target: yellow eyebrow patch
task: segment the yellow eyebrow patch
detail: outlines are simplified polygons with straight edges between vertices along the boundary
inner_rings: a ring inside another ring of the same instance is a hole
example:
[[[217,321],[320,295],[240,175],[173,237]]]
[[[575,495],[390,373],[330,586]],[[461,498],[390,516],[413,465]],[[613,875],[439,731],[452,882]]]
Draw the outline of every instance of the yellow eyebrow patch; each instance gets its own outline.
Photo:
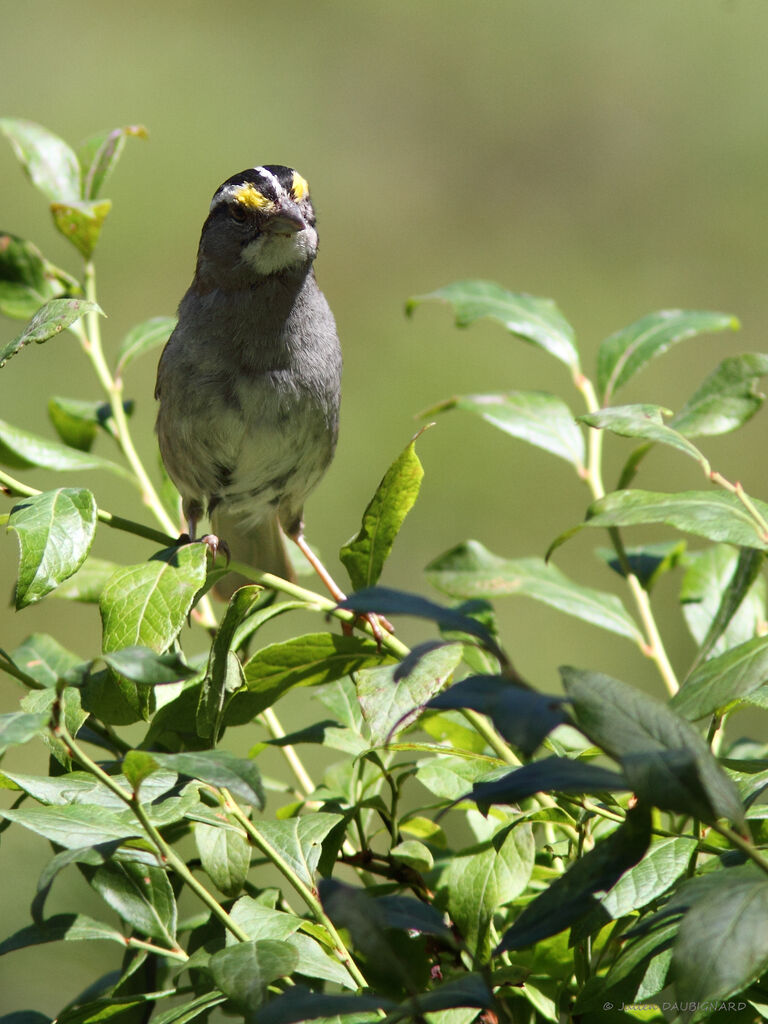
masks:
[[[309,193],[309,186],[307,182],[298,172],[294,171],[293,176],[291,190],[295,199],[300,201],[307,197]]]
[[[232,193],[232,198],[243,205],[253,209],[260,210],[268,209],[274,206],[273,201],[265,196],[251,183],[245,183],[236,187]]]

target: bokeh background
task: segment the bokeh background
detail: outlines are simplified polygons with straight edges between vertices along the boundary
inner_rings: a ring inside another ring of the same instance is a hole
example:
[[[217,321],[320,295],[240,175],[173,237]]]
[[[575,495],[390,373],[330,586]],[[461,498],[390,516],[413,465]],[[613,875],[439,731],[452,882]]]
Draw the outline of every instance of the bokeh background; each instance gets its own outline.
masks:
[[[601,338],[651,310],[672,306],[732,311],[744,324],[739,336],[704,338],[678,347],[632,382],[623,397],[677,408],[723,356],[766,348],[768,242],[768,73],[765,60],[768,6],[761,0],[434,0],[249,2],[242,0],[110,3],[0,1],[1,114],[39,121],[74,144],[99,129],[140,122],[148,126],[149,142],[131,140],[105,193],[115,202],[96,255],[108,350],[113,352],[132,323],[173,310],[191,278],[200,227],[215,186],[241,168],[270,161],[297,166],[311,183],[322,237],[317,274],[336,315],[346,357],[341,438],[335,464],[307,506],[308,537],[329,561],[358,527],[361,511],[386,468],[420,425],[414,414],[455,393],[523,387],[555,390],[581,411],[564,367],[488,323],[459,332],[444,307],[424,307],[406,321],[404,300],[458,279],[478,276],[557,301],[576,328],[588,373]],[[406,522],[382,583],[428,592],[420,571],[431,558],[470,536],[507,557],[542,554],[553,537],[582,518],[588,496],[568,466],[457,412],[446,416],[418,443],[426,474],[420,501]],[[606,671],[660,693],[654,674],[632,647],[539,606],[509,599],[499,607],[503,638],[520,670],[543,690],[558,687],[557,665],[566,662]],[[74,338],[63,336],[41,348],[27,349],[0,373],[0,417],[53,437],[44,412],[49,394],[96,399],[100,393]],[[112,951],[86,943],[15,953],[0,961],[0,1009],[56,1010],[116,960]],[[49,631],[85,657],[99,649],[97,611],[52,600],[17,615],[5,604],[15,575],[16,540],[0,536],[0,646],[10,650],[31,631]],[[45,201],[25,180],[7,144],[0,138],[1,227],[33,240],[53,260],[77,272],[73,253],[53,229]],[[0,852],[3,935],[25,923],[37,872],[50,854],[42,840],[10,832]],[[736,436],[704,444],[717,467],[765,499],[765,414]],[[154,469],[154,355],[128,370],[137,444]],[[702,486],[695,465],[660,452],[649,459],[639,483],[651,489]],[[596,587],[616,584],[590,553],[596,537],[582,535],[557,554],[559,567]],[[90,481],[102,506],[142,517],[131,489],[95,473]],[[128,562],[147,558],[147,544],[102,530],[95,553]],[[48,908],[98,911],[88,891],[60,880]],[[43,747],[31,745],[8,760],[18,769],[45,771]],[[662,587],[661,628],[676,631],[675,580]],[[608,482],[630,449],[617,440],[608,456]],[[16,709],[19,691],[1,679],[2,711]],[[669,648],[683,666],[691,648],[677,631]],[[424,638],[428,628],[403,624],[404,639]],[[3,321],[0,344],[17,334],[19,323]],[[52,486],[53,477],[30,473],[34,486]],[[288,628],[318,628],[311,619]]]

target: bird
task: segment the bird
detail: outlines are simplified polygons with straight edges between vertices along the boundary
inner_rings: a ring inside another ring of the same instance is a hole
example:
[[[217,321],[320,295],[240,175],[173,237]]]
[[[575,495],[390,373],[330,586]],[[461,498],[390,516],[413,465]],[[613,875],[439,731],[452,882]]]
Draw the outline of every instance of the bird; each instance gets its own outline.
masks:
[[[189,540],[203,539],[215,556],[219,546],[236,560],[287,580],[296,579],[283,537],[294,540],[338,600],[343,594],[304,540],[304,501],[324,474],[334,455],[338,433],[342,360],[336,322],[313,271],[318,245],[315,213],[306,179],[289,166],[270,164],[246,169],[228,178],[215,191],[201,233],[193,282],[180,302],[177,323],[159,359],[155,396],[159,403],[156,428],[163,464],[180,494]],[[220,596],[228,598],[245,580],[232,572],[216,585]],[[199,523],[208,515],[212,532],[198,539]]]

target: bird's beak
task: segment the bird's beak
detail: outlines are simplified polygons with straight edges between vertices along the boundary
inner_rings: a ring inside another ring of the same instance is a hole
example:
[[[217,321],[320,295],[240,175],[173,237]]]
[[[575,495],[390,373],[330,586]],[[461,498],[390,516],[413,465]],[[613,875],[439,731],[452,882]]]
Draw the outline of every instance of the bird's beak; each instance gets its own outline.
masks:
[[[268,221],[263,225],[263,230],[274,233],[297,233],[307,227],[307,223],[296,204],[291,202],[282,202],[276,213],[269,217]]]

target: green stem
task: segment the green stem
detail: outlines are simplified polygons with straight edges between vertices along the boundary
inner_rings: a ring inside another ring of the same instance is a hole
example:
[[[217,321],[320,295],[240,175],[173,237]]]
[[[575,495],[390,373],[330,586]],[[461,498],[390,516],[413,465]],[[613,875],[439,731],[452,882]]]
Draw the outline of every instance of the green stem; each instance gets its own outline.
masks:
[[[88,756],[67,729],[60,719],[52,728],[53,734],[64,742],[72,755],[83,767],[97,778],[116,796],[129,807],[145,832],[161,861],[168,864],[232,934],[240,941],[250,941],[250,936],[239,927],[207,889],[202,885],[151,822],[139,800],[138,793],[128,794],[119,783]]]
[[[325,927],[336,947],[337,955],[359,988],[368,988],[367,981],[352,958],[332,922],[325,912],[319,900],[276,849],[264,838],[248,817],[244,813],[228,791],[222,787],[223,807],[247,832],[254,846],[261,851],[286,879],[304,901],[316,920]]]
[[[180,947],[173,949],[160,946],[132,937],[125,938],[125,943],[128,948],[142,949],[155,954],[160,955],[186,963],[190,956]]]
[[[764,873],[768,874],[768,862],[749,840],[733,830],[728,826],[716,821],[711,827],[717,832],[729,841],[732,845],[736,847],[757,865]]]
[[[314,791],[315,785],[305,768],[301,759],[292,745],[285,744],[280,746],[281,751],[297,780],[302,791],[300,795],[307,797]],[[272,708],[267,708],[261,714],[262,721],[273,739],[282,739],[286,734],[276,714]]]

